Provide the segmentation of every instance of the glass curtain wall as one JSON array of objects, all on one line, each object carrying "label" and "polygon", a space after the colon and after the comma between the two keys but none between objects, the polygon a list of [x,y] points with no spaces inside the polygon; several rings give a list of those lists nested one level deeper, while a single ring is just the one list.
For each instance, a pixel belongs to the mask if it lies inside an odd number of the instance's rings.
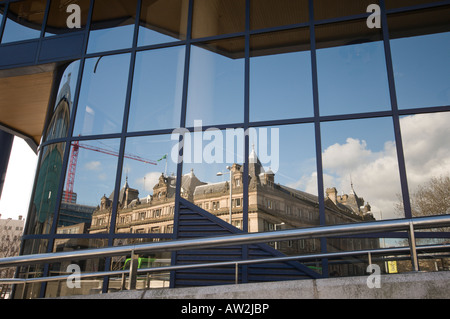
[{"label": "glass curtain wall", "polygon": [[[401,5],[388,0],[379,2],[382,18],[380,28],[369,28],[367,7],[375,1],[350,1],[347,7],[335,1],[236,1],[208,0],[110,1],[122,18],[103,16],[106,1],[94,0],[94,7],[87,9],[85,55],[68,66],[61,80],[60,96],[65,98],[55,110],[42,147],[40,164],[26,236],[27,240],[48,240],[47,252],[176,239],[177,204],[182,198],[227,223],[236,230],[259,232],[324,225],[372,221],[448,213],[448,203],[438,201],[427,207],[422,203],[448,187],[449,162],[448,127],[449,102],[448,63],[448,5],[414,1]],[[267,243],[284,254],[295,255],[407,245],[407,234],[388,234],[379,237],[330,238]],[[330,260],[313,266],[323,276],[365,275],[365,264],[359,260]],[[85,269],[124,269],[129,255],[85,263]],[[170,263],[170,255],[147,256],[156,266]],[[398,269],[411,270],[411,261],[397,261]],[[168,283],[165,276],[154,284],[161,287]],[[118,279],[113,278],[110,288],[116,287]],[[50,269],[64,270],[63,264]],[[99,290],[109,290],[103,282]]]}]

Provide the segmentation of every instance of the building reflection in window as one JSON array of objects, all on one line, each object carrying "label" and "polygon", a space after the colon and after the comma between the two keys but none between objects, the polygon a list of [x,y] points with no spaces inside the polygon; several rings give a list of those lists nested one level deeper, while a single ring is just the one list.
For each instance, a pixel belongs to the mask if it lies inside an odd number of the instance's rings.
[{"label": "building reflection in window", "polygon": [[186,38],[187,28],[187,19],[189,0],[160,0],[156,1],[152,0],[143,0],[141,8],[139,31],[138,44],[139,46],[156,44],[170,42],[178,40],[183,40]]},{"label": "building reflection in window", "polygon": [[46,7],[46,1],[33,0],[29,1],[10,2],[8,12],[2,39],[2,43],[21,41],[39,38],[41,32],[42,24]]},{"label": "building reflection in window", "polygon": [[132,45],[136,14],[137,0],[119,0],[115,1],[103,0],[95,0],[91,25],[90,29],[87,53],[91,53],[130,48]]},{"label": "building reflection in window", "polygon": [[[75,141],[72,143],[65,183],[61,204],[58,217],[58,224],[57,233],[70,234],[88,233],[91,227],[92,215],[96,208],[103,203],[98,200],[104,198],[111,202],[114,200],[114,189],[119,147],[119,141],[115,139],[103,140]],[[109,230],[110,215],[106,223],[105,233]],[[112,209],[111,204],[108,208]]]},{"label": "building reflection in window", "polygon": [[40,166],[38,169],[36,186],[31,205],[27,227],[26,234],[34,235],[49,234],[52,227],[57,196],[59,189],[60,178],[61,174],[65,148],[65,143],[56,143],[44,147],[41,152]]},{"label": "building reflection in window", "polygon": [[[227,222],[232,218],[233,225],[242,227],[244,173],[244,129],[235,129],[219,130],[215,129],[184,134],[183,163],[183,172],[181,184],[181,197],[193,203]],[[232,195],[232,216],[230,216],[230,187]]]},{"label": "building reflection in window", "polygon": [[132,93],[129,116],[128,131],[139,131],[163,129],[175,128],[180,125],[181,115],[181,107],[183,87],[183,81],[185,54],[185,46],[176,46],[176,47],[138,52],[136,58]]},{"label": "building reflection in window", "polygon": [[50,140],[54,139],[67,137],[69,128],[70,120],[73,108],[73,101],[75,96],[75,92],[79,69],[80,61],[76,61],[68,65],[61,78],[52,117],[47,130],[46,136],[46,140]]},{"label": "building reflection in window", "polygon": [[404,212],[396,206],[401,198],[401,191],[396,146],[393,131],[392,119],[388,118],[370,119],[321,123],[322,135],[322,159],[323,163],[325,195],[325,206],[343,208],[343,212],[339,218],[327,217],[327,224],[337,224],[351,221],[355,222],[360,221],[399,218],[404,218]]},{"label": "building reflection in window", "polygon": [[194,126],[194,121],[201,120],[203,125],[213,125],[229,123],[242,123],[244,119],[244,67],[243,50],[245,46],[244,38],[231,38],[233,39],[220,40],[192,46],[191,53],[186,124],[187,127]]},{"label": "building reflection in window", "polygon": [[[172,159],[173,147],[177,150],[178,134],[173,140],[171,135],[152,136],[131,138],[127,139],[123,166],[122,170],[121,187],[119,193],[116,223],[116,233],[134,233],[171,234],[173,230],[173,224],[175,200],[177,159]],[[107,228],[111,213],[112,198],[104,196],[97,199],[99,203],[93,214],[93,219],[90,233],[104,232]]]},{"label": "building reflection in window", "polygon": [[103,56],[86,59],[85,63],[78,104],[73,136],[84,135],[104,134],[111,133],[117,133],[122,131],[123,118],[128,78],[130,58],[130,54],[119,54],[121,55]]}]

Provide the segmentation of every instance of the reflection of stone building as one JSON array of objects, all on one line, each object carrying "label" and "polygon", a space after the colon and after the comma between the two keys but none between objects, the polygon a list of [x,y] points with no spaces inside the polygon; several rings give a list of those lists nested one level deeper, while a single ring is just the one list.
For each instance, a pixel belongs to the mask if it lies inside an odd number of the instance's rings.
[{"label": "reflection of stone building", "polygon": [[[248,222],[249,232],[259,232],[293,228],[311,227],[319,225],[319,202],[317,196],[275,183],[275,175],[271,170],[265,171],[253,150],[249,162],[249,193]],[[162,174],[153,189],[153,195],[143,198],[139,198],[138,190],[131,188],[126,181],[119,194],[118,215],[116,221],[116,233],[172,233],[173,229],[174,203],[176,178]],[[229,181],[208,184],[200,181],[192,171],[183,176],[181,187],[181,195],[201,208],[228,222],[229,218],[230,188]],[[328,188],[325,203],[326,224],[338,224],[374,220],[369,205],[364,205],[364,199],[358,197],[353,190],[349,195],[337,196],[337,190]],[[242,228],[243,222],[243,165],[234,164],[231,168],[232,176],[232,224],[238,228]],[[90,233],[101,233],[109,230],[113,194],[109,197],[103,196],[100,204],[94,212]],[[287,254],[311,253],[320,251],[320,244],[318,240],[299,240],[273,244],[276,248]],[[370,248],[378,248],[378,240],[354,239],[328,239],[328,251]]]}]

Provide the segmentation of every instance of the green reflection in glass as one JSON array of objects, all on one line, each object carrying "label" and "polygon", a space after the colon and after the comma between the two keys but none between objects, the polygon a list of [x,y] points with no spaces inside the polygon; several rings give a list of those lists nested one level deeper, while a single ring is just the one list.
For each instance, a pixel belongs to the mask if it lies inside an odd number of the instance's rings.
[{"label": "green reflection in glass", "polygon": [[59,185],[65,148],[65,143],[60,143],[47,146],[42,150],[42,156],[38,173],[35,191],[32,201],[29,214],[27,228],[25,233],[29,235],[36,235],[49,234],[52,226],[57,194],[59,189]]}]

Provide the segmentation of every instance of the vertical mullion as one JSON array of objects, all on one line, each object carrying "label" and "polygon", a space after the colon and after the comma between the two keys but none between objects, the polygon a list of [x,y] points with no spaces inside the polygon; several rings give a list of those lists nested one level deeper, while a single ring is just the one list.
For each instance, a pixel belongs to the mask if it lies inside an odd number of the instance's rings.
[{"label": "vertical mullion", "polygon": [[[185,130],[186,120],[187,100],[190,64],[191,42],[191,37],[193,10],[193,0],[188,0],[188,9],[187,26],[185,46],[185,57],[182,99],[181,112],[180,113],[179,139],[178,146],[180,146],[183,141],[184,144],[184,137],[187,131]],[[178,226],[181,195],[181,183],[183,172],[183,148],[178,147],[176,182],[173,225],[173,230],[172,239],[178,239]],[[170,287],[173,288],[175,284],[175,271],[170,271]],[[177,251],[173,251],[171,255],[171,265],[176,265]]]},{"label": "vertical mullion", "polygon": [[393,118],[394,133],[395,137],[398,163],[402,193],[403,204],[405,216],[407,218],[412,218],[409,192],[408,188],[406,170],[404,154],[402,141],[399,115],[394,76],[391,51],[386,9],[384,0],[380,0],[381,16],[382,29],[385,55],[389,89]]},{"label": "vertical mullion", "polygon": [[[323,179],[322,148],[321,141],[320,115],[319,106],[318,81],[316,48],[315,33],[315,25],[313,0],[309,0],[309,12],[310,30],[311,60],[312,82],[313,93],[314,113],[314,123],[315,135],[316,155],[317,177],[319,209],[319,221],[320,225],[325,225],[325,210],[323,188],[324,190]],[[322,259],[322,276],[328,277],[328,259]],[[320,238],[321,253],[327,253],[327,238]]]}]

